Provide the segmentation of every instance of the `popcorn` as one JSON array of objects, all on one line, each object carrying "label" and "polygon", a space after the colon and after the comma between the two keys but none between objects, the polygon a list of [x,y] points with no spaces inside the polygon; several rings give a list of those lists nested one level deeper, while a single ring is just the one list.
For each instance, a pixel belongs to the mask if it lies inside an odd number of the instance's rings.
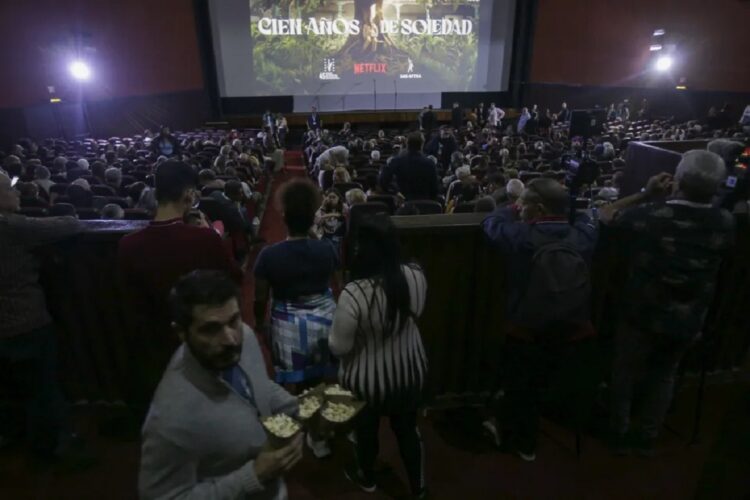
[{"label": "popcorn", "polygon": [[322,416],[329,421],[339,423],[344,422],[352,418],[352,416],[356,413],[356,409],[349,405],[337,403],[329,402],[322,412]]},{"label": "popcorn", "polygon": [[301,428],[300,424],[285,414],[278,414],[265,419],[264,424],[268,431],[280,438],[289,438],[299,431]]},{"label": "popcorn", "polygon": [[299,416],[303,419],[307,419],[311,417],[321,406],[322,402],[318,397],[313,396],[302,399],[302,400],[299,406]]},{"label": "popcorn", "polygon": [[337,384],[329,387],[325,389],[325,395],[334,396],[346,396],[351,397],[353,396],[352,392],[346,390],[342,388]]}]

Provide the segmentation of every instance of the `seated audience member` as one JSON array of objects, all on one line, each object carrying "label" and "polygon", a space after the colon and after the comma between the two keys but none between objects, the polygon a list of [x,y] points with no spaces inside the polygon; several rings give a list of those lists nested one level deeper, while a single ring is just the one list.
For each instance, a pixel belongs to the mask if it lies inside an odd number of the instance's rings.
[{"label": "seated audience member", "polygon": [[[0,363],[7,367],[12,380],[25,400],[27,430],[33,459],[46,462],[59,458],[67,451],[61,447],[70,435],[67,406],[57,379],[56,337],[51,318],[46,306],[45,294],[39,282],[40,263],[36,251],[43,246],[72,236],[82,231],[82,225],[74,217],[30,218],[16,213],[20,206],[20,195],[11,185],[11,179],[0,171]],[[0,433],[12,432],[8,425],[4,425]]]},{"label": "seated audience member", "polygon": [[438,195],[438,178],[435,164],[422,154],[423,139],[421,133],[415,132],[408,137],[406,154],[393,157],[381,171],[380,186],[387,193],[394,179],[399,191],[406,200],[436,200]]},{"label": "seated audience member", "polygon": [[351,177],[349,173],[346,168],[342,167],[335,167],[333,174],[333,184],[347,183],[351,183]]},{"label": "seated audience member", "polygon": [[23,164],[21,160],[18,156],[14,155],[9,155],[3,159],[3,168],[7,173],[9,177],[20,177],[23,171]]},{"label": "seated audience member", "polygon": [[[388,417],[399,447],[414,498],[420,498],[425,494],[424,455],[422,442],[417,426],[417,412],[421,405],[427,369],[427,358],[416,322],[424,310],[427,283],[423,272],[416,264],[403,264],[395,227],[387,216],[372,216],[363,219],[357,227],[351,271],[353,279],[342,291],[333,321],[329,342],[332,353],[340,358],[339,383],[367,404],[358,417],[355,429],[355,445],[356,461],[346,469],[346,476],[364,491],[371,492],[376,489],[374,469],[379,447],[379,430],[381,417]],[[377,375],[383,371],[388,374],[385,379]]]},{"label": "seated audience member", "polygon": [[476,200],[474,207],[474,213],[488,213],[494,211],[496,207],[495,199],[491,196],[484,196]]},{"label": "seated audience member", "polygon": [[138,200],[134,208],[142,209],[147,211],[151,216],[155,215],[158,207],[158,203],[156,197],[156,192],[154,188],[149,187],[145,187],[141,192],[140,198]]},{"label": "seated audience member", "polygon": [[120,196],[122,193],[122,173],[120,169],[115,167],[111,167],[105,170],[105,180],[104,178],[105,185],[110,187],[113,191],[116,196]]},{"label": "seated audience member", "polygon": [[213,170],[207,169],[202,169],[198,174],[198,185],[199,189],[208,188],[214,188],[218,190],[224,190],[224,181],[217,178],[216,174]]},{"label": "seated audience member", "polygon": [[88,182],[84,179],[79,178],[72,182],[67,188],[66,193],[70,200],[70,203],[77,207],[86,208],[91,207],[93,198]]},{"label": "seated audience member", "polygon": [[72,161],[67,161],[65,167],[67,180],[71,183],[76,180],[86,175],[90,174],[89,170],[82,168],[78,162]]},{"label": "seated audience member", "polygon": [[373,150],[370,154],[370,159],[368,163],[369,168],[374,168],[379,169],[380,167],[381,154],[379,150]]},{"label": "seated audience member", "polygon": [[470,168],[466,164],[456,169],[455,173],[456,179],[451,182],[446,193],[446,199],[449,201],[454,201],[462,189],[463,185],[470,183],[472,177]]},{"label": "seated audience member", "polygon": [[339,192],[333,188],[328,190],[324,194],[322,203],[315,215],[315,223],[316,229],[320,237],[331,239],[334,243],[338,243],[345,233],[344,205],[343,200]]},{"label": "seated audience member", "polygon": [[51,175],[49,169],[43,166],[37,166],[34,170],[34,180],[33,182],[46,192],[48,196],[50,191],[51,186],[55,184],[54,182],[50,180]]},{"label": "seated audience member", "polygon": [[242,280],[242,271],[230,256],[218,235],[211,229],[195,227],[184,223],[184,216],[193,206],[198,197],[196,189],[196,174],[188,164],[170,159],[157,167],[155,179],[155,196],[159,203],[154,219],[146,228],[125,236],[119,241],[117,260],[119,279],[128,316],[130,329],[139,344],[145,341],[150,347],[146,350],[141,349],[133,356],[139,361],[135,365],[144,370],[140,375],[140,386],[133,389],[140,392],[132,395],[137,412],[145,411],[148,400],[159,376],[177,343],[176,337],[169,334],[169,316],[166,311],[169,291],[180,276],[197,269],[212,269],[226,271],[238,285]]},{"label": "seated audience member", "polygon": [[[566,379],[579,379],[579,375],[565,377],[564,373],[577,372],[582,357],[592,345],[584,340],[595,335],[589,316],[590,288],[588,270],[597,238],[597,228],[587,215],[578,215],[572,226],[568,223],[569,197],[567,190],[554,180],[541,178],[531,181],[523,192],[518,205],[498,208],[481,224],[490,241],[505,254],[508,280],[506,311],[508,322],[506,329],[504,398],[498,409],[497,422],[506,432],[500,433],[492,424],[489,429],[497,436],[504,435],[503,445],[528,462],[535,459],[539,418],[540,395],[546,388]],[[574,405],[585,389],[583,382],[567,403]]]},{"label": "seated audience member", "polygon": [[107,167],[105,163],[101,161],[97,160],[91,164],[91,175],[98,179],[103,183],[105,182],[105,178]]},{"label": "seated audience member", "polygon": [[32,182],[25,183],[19,183],[15,186],[20,195],[21,207],[35,207],[46,208],[50,205],[48,202],[40,198],[39,194],[40,190],[39,186]]},{"label": "seated audience member", "polygon": [[200,270],[190,273],[176,283],[169,297],[172,314],[172,327],[182,342],[166,368],[156,391],[143,429],[138,493],[142,499],[185,498],[239,499],[244,498],[288,498],[282,475],[292,469],[302,457],[302,433],[277,450],[267,446],[267,435],[260,419],[278,413],[295,414],[298,410],[297,399],[270,380],[264,370],[263,356],[253,331],[241,321],[239,289],[233,281],[221,272]]},{"label": "seated audience member", "polygon": [[507,182],[505,190],[506,200],[505,200],[507,205],[515,205],[518,201],[524,191],[525,187],[523,182],[518,179],[514,178]]},{"label": "seated audience member", "polygon": [[107,220],[120,220],[124,219],[124,211],[120,205],[114,203],[110,203],[102,207],[101,214],[101,218]]},{"label": "seated audience member", "polygon": [[360,189],[356,188],[350,190],[346,192],[345,196],[346,200],[346,204],[350,207],[356,204],[367,203],[367,197],[365,193]]},{"label": "seated audience member", "polygon": [[[651,454],[671,401],[676,371],[685,351],[699,336],[715,291],[717,276],[723,255],[733,242],[734,222],[731,214],[712,205],[712,200],[726,176],[725,162],[717,155],[706,151],[694,150],[684,154],[673,179],[669,174],[661,174],[650,179],[644,191],[622,199],[600,210],[601,221],[621,228],[633,234],[627,241],[632,245],[630,273],[624,304],[625,313],[617,331],[612,379],[611,419],[614,451],[621,454],[631,448],[646,456]],[[640,409],[640,428],[631,430],[630,421],[632,400],[639,395],[643,395]],[[671,187],[671,198],[664,199]]]}]

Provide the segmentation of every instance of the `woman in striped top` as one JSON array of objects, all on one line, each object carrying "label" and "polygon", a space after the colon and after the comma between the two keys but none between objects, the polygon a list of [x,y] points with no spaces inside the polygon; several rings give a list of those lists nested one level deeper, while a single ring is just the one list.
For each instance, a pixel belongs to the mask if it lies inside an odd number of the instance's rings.
[{"label": "woman in striped top", "polygon": [[373,468],[378,451],[378,429],[381,416],[389,416],[408,473],[413,493],[418,497],[425,493],[423,446],[416,423],[417,410],[421,402],[427,367],[427,360],[416,321],[423,311],[427,286],[424,274],[415,264],[402,265],[398,239],[393,225],[387,216],[375,216],[362,220],[357,226],[353,249],[352,272],[353,281],[346,286],[340,296],[329,338],[330,349],[341,361],[339,376],[341,385],[367,403],[357,420],[355,448],[358,466],[346,470],[347,477],[365,491],[375,491]]}]

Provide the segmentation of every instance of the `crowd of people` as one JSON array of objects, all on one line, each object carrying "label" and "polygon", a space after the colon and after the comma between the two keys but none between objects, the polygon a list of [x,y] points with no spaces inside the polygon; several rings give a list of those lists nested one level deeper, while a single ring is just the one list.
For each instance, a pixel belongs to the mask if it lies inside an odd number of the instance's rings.
[{"label": "crowd of people", "polygon": [[[41,145],[23,139],[2,161],[0,176],[0,357],[24,364],[32,445],[39,456],[49,460],[63,453],[61,436],[70,436],[64,401],[54,374],[54,333],[39,280],[34,248],[81,232],[86,209],[117,218],[134,209],[143,209],[152,222],[118,242],[117,269],[136,361],[128,397],[136,424],[143,424],[139,489],[143,498],[285,498],[283,475],[300,461],[305,444],[318,459],[331,455],[329,436],[307,434],[276,449],[267,448],[261,418],[280,412],[294,416],[300,411],[294,394],[333,378],[366,404],[349,436],[356,456],[345,475],[363,491],[374,492],[380,418],[389,417],[415,498],[426,496],[425,457],[417,421],[427,379],[428,361],[417,323],[427,300],[428,278],[420,267],[403,259],[392,215],[488,212],[481,228],[507,264],[506,344],[498,359],[505,367],[496,407],[484,425],[495,444],[529,461],[535,460],[541,392],[581,364],[596,335],[590,316],[590,265],[602,223],[632,233],[633,255],[624,318],[618,330],[611,380],[611,446],[616,453],[651,453],[672,395],[676,369],[685,351],[698,337],[713,294],[721,258],[733,241],[733,217],[713,202],[729,166],[727,140],[684,155],[674,174],[655,175],[637,195],[620,197],[625,147],[632,140],[728,137],[741,131],[716,127],[719,121],[678,123],[649,117],[647,102],[633,116],[624,100],[600,134],[586,139],[570,136],[568,106],[554,115],[525,107],[512,123],[495,103],[465,113],[455,106],[451,124],[438,127],[431,108],[420,114],[420,131],[359,133],[348,123],[338,132],[326,129],[316,109],[309,117],[302,147],[309,177],[286,182],[277,195],[288,238],[263,248],[252,263],[247,248],[257,242],[247,206],[262,199],[257,189],[283,166],[282,144],[288,140],[286,121],[266,111],[261,132],[199,131],[174,135],[167,128],[130,139],[48,141]],[[254,276],[254,330],[241,317],[241,285],[249,272]],[[597,175],[582,181],[572,178],[565,159],[587,157],[597,165]],[[600,380],[578,380],[568,389],[576,397],[596,387]],[[631,426],[631,405],[638,391],[645,393],[637,426]],[[228,250],[225,240],[238,233],[248,246]],[[23,213],[40,215],[68,213],[66,217],[32,218]],[[353,223],[360,206],[374,209]]]}]

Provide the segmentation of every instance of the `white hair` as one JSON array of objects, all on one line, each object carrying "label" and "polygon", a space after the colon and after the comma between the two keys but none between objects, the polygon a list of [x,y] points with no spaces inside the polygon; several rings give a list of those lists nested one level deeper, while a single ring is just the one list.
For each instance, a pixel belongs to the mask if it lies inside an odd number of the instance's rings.
[{"label": "white hair", "polygon": [[77,162],[78,166],[83,169],[88,170],[89,168],[89,163],[86,159],[82,158],[80,158]]},{"label": "white hair", "polygon": [[520,197],[525,187],[524,183],[518,179],[511,179],[506,185],[506,192],[510,198],[516,199]]},{"label": "white hair", "polygon": [[456,169],[455,172],[456,177],[460,180],[460,179],[471,176],[471,170],[469,166],[464,165]]},{"label": "white hair", "polygon": [[719,186],[726,176],[726,169],[724,161],[718,154],[704,150],[691,150],[683,154],[681,161],[676,167],[675,178],[681,191],[688,196],[700,197],[703,201],[714,195]]},{"label": "white hair", "polygon": [[373,150],[371,153],[371,159],[374,161],[379,161],[381,157],[380,151],[376,150]]}]

